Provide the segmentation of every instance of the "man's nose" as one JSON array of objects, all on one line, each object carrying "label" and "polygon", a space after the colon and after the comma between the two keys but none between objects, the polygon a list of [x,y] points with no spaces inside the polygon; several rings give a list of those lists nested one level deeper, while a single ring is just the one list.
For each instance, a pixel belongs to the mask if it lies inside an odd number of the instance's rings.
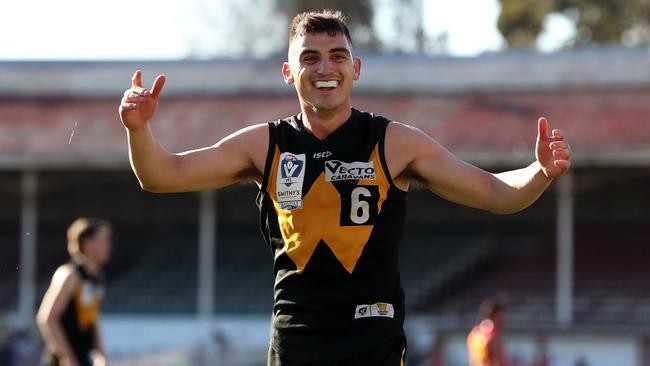
[{"label": "man's nose", "polygon": [[321,74],[326,74],[330,73],[333,69],[333,65],[331,61],[329,59],[325,58],[319,62],[318,69],[317,71]]}]

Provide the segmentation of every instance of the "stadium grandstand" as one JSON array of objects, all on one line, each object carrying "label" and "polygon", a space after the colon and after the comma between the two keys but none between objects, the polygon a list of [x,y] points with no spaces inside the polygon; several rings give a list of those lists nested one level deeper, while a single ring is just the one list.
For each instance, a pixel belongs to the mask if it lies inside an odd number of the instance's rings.
[{"label": "stadium grandstand", "polygon": [[[356,107],[414,125],[431,135],[461,158],[494,172],[532,162],[537,117],[546,115],[552,127],[563,128],[574,150],[574,169],[528,209],[513,216],[497,216],[452,204],[414,186],[409,194],[408,215],[400,257],[402,278],[407,298],[410,365],[467,365],[464,338],[477,317],[478,303],[487,296],[504,296],[508,303],[509,351],[521,366],[542,358],[571,364],[582,357],[591,366],[650,366],[650,211],[650,53],[643,49],[577,49],[548,55],[526,52],[509,52],[466,59],[401,56],[365,56],[363,72],[352,100]],[[255,185],[246,183],[215,192],[156,195],[141,190],[128,165],[126,134],[117,116],[117,105],[134,69],[141,68],[148,84],[158,72],[169,78],[152,128],[165,147],[174,152],[211,144],[241,127],[294,114],[299,110],[292,90],[282,82],[280,58],[275,60],[151,62],[0,62],[0,312],[4,329],[31,330],[35,309],[56,266],[66,260],[65,229],[76,216],[100,216],[114,223],[115,252],[108,270],[108,286],[104,312],[107,348],[116,365],[128,365],[143,357],[158,365],[184,358],[196,366],[227,348],[231,365],[263,365],[273,294],[272,257],[259,232]]]}]

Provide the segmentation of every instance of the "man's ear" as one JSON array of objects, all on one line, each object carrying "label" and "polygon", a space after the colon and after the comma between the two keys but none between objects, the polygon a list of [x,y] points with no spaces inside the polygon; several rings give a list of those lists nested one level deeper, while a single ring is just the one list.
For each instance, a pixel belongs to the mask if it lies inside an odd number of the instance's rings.
[{"label": "man's ear", "polygon": [[358,80],[360,76],[361,68],[361,59],[358,57],[354,57],[353,60],[354,65],[354,69],[353,80]]},{"label": "man's ear", "polygon": [[293,85],[294,84],[294,80],[293,76],[291,72],[290,66],[288,62],[283,62],[282,72],[285,83],[289,85]]}]

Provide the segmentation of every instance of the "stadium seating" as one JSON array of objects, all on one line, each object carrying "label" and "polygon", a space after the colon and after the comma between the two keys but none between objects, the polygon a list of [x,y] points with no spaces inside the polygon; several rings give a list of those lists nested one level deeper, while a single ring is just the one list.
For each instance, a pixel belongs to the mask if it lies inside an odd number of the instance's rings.
[{"label": "stadium seating", "polygon": [[[508,237],[471,233],[463,235],[449,231],[441,234],[431,234],[443,231],[412,224],[400,248],[401,275],[409,313],[432,314],[439,326],[467,326],[475,321],[478,304],[483,298],[503,294],[508,298],[511,327],[543,327],[554,323],[555,275],[555,251],[553,237],[539,238],[523,235]],[[648,266],[647,229],[631,224],[625,227],[601,229],[596,225],[580,226],[576,232],[574,287],[574,319],[578,326],[638,327],[650,324],[650,270]],[[197,258],[195,232],[152,239],[124,229],[119,246],[114,254],[114,261],[108,269],[109,285],[104,311],[108,313],[194,313],[196,309]],[[217,313],[262,314],[271,312],[273,279],[271,254],[256,229],[229,225],[218,230],[215,282],[215,309]],[[42,227],[39,233],[38,270],[38,301],[44,292],[54,269],[68,257],[61,245],[61,234]],[[17,295],[17,271],[1,268],[3,275],[0,279],[0,309],[15,310]],[[0,255],[11,263],[18,260],[18,245],[0,245]],[[4,243],[16,238],[2,238]]]},{"label": "stadium seating", "polygon": [[493,242],[489,237],[468,237],[448,235],[440,236],[433,235],[423,227],[420,232],[411,232],[403,240],[400,250],[400,269],[402,284],[405,291],[407,307],[411,310],[418,311],[423,310],[430,301],[451,291],[453,286],[462,282],[475,271],[484,265],[488,265],[496,259],[495,252],[492,248]]},{"label": "stadium seating", "polygon": [[[186,238],[171,238],[169,243],[161,243],[158,249],[131,266],[124,266],[120,269],[113,267],[111,272],[115,275],[108,284],[106,301],[104,306],[105,312],[118,313],[193,313],[196,309],[196,252],[192,250],[186,250]],[[191,247],[196,246],[193,242]]]},{"label": "stadium seating", "polygon": [[217,270],[215,282],[215,310],[220,313],[257,313],[270,314],[272,310],[273,298],[273,288],[272,255],[258,230],[249,228],[230,230],[224,235],[220,237],[217,258]]},{"label": "stadium seating", "polygon": [[[643,246],[648,234],[639,233],[632,229],[622,229],[627,235],[622,236],[619,232],[598,230],[591,227],[576,231],[574,287],[574,321],[577,326],[592,327],[597,326],[630,327],[647,326],[650,322],[650,285],[647,280],[650,270],[647,266],[647,249]],[[554,243],[550,241],[540,241],[534,245],[535,250],[523,253],[505,253],[502,261],[498,266],[485,270],[461,291],[429,303],[429,313],[433,313],[439,325],[456,326],[468,326],[476,321],[478,305],[483,298],[504,295],[508,302],[508,315],[510,326],[516,328],[544,328],[554,324],[555,298],[555,260]]]}]

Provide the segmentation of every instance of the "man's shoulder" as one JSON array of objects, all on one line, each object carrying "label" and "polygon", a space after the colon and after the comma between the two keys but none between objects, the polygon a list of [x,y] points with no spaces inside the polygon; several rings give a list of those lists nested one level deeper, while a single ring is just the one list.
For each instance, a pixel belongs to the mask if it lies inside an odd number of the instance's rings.
[{"label": "man's shoulder", "polygon": [[57,276],[62,276],[64,277],[74,273],[77,273],[79,265],[71,261],[63,264],[58,267],[57,268],[54,275]]},{"label": "man's shoulder", "polygon": [[412,141],[417,141],[418,139],[427,135],[416,127],[401,122],[389,120],[386,129],[388,138],[400,140],[406,139]]},{"label": "man's shoulder", "polygon": [[382,115],[377,114],[372,112],[360,110],[353,108],[353,113],[355,113],[356,117],[359,119],[376,122],[382,122],[387,123],[392,122],[392,120]]},{"label": "man's shoulder", "polygon": [[61,286],[68,284],[74,285],[80,281],[81,277],[78,271],[77,266],[73,263],[67,263],[58,267],[54,274],[52,278],[52,282]]}]

